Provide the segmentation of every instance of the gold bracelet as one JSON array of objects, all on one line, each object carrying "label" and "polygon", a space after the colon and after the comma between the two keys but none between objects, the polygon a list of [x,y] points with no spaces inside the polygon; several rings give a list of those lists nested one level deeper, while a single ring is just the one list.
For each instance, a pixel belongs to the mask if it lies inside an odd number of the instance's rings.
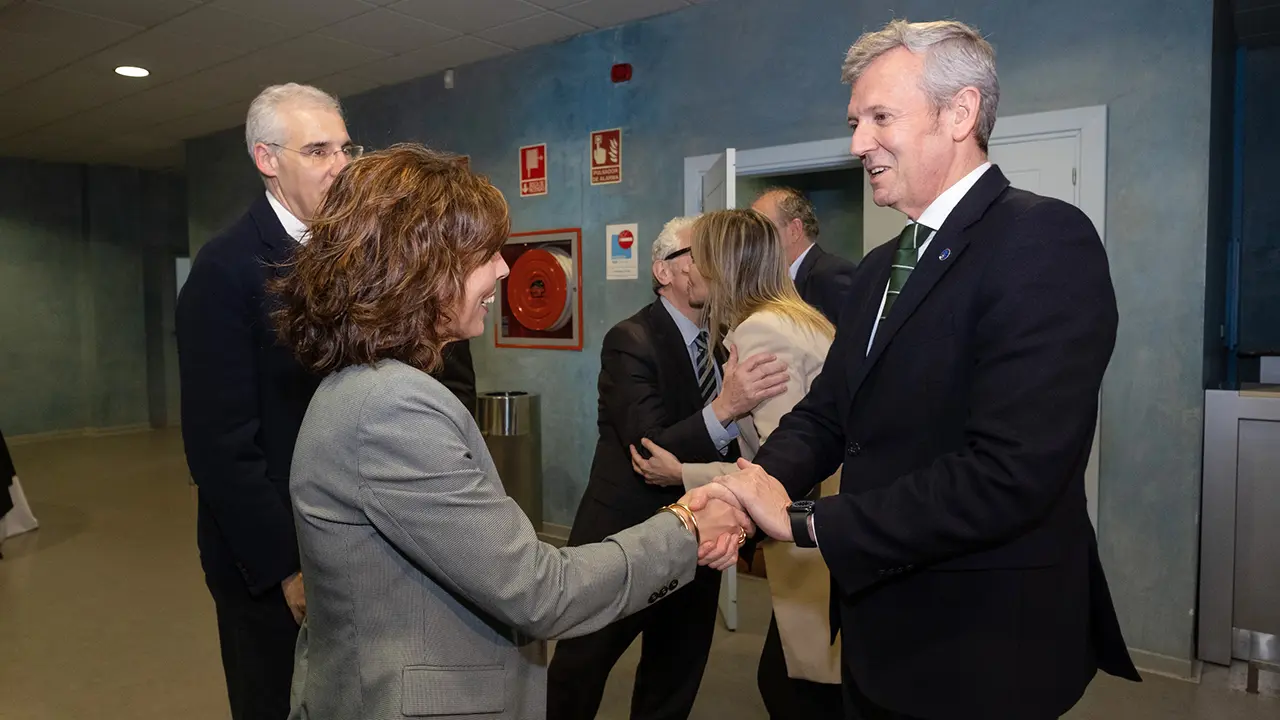
[{"label": "gold bracelet", "polygon": [[670,506],[664,506],[658,510],[656,514],[660,514],[664,512],[668,513],[676,517],[681,524],[684,530],[692,534],[693,530],[685,516],[676,509]]},{"label": "gold bracelet", "polygon": [[675,503],[674,506],[680,508],[688,517],[691,524],[692,524],[696,542],[700,547],[701,541],[700,536],[700,532],[696,518],[692,510],[688,506],[681,503]]},{"label": "gold bracelet", "polygon": [[690,509],[684,505],[677,503],[660,508],[659,512],[666,511],[674,515],[680,520],[686,531],[691,532],[695,537],[695,542],[700,545],[700,534],[696,519]]}]

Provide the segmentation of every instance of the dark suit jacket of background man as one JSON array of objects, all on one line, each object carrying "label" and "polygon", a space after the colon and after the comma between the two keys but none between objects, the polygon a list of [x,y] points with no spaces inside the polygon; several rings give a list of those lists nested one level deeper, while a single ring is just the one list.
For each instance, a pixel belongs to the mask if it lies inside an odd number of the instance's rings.
[{"label": "dark suit jacket of background man", "polygon": [[[664,506],[675,502],[686,493],[682,486],[664,487],[649,485],[632,469],[629,445],[641,449],[640,438],[647,437],[686,463],[725,460],[709,437],[702,414],[703,407],[697,381],[680,331],[660,299],[611,328],[603,341],[601,367],[598,383],[598,438],[585,495],[633,516],[640,522]],[[730,453],[737,453],[737,443],[730,443]]]},{"label": "dark suit jacket of background man", "polygon": [[845,676],[870,700],[907,715],[931,718],[1057,717],[1078,699],[1097,669],[1135,679],[1099,560],[1095,536],[1087,514],[1084,475],[1095,427],[1099,387],[1114,346],[1118,317],[1105,251],[1089,219],[1066,203],[1013,189],[997,167],[991,167],[962,199],[935,235],[867,351],[897,243],[889,242],[870,253],[860,266],[824,370],[802,402],[785,417],[755,460],[799,498],[843,463],[841,494],[820,500],[815,516],[817,541],[833,577],[833,627],[842,627]]},{"label": "dark suit jacket of background man", "polygon": [[797,270],[794,283],[802,299],[819,310],[832,324],[838,324],[840,312],[853,283],[853,278],[857,268],[856,264],[844,258],[825,251],[815,243],[805,256]]},{"label": "dark suit jacket of background man", "polygon": [[300,570],[288,486],[294,445],[302,419],[319,380],[301,367],[290,350],[278,343],[269,315],[271,305],[264,286],[290,258],[297,243],[289,237],[264,195],[260,195],[245,215],[199,251],[178,302],[177,323],[181,378],[182,430],[189,469],[199,488],[197,532],[202,564],[211,585],[244,586],[257,597]]},{"label": "dark suit jacket of background man", "polygon": [[[705,426],[701,395],[685,340],[661,298],[610,329],[603,340],[598,388],[598,440],[587,485],[570,532],[569,545],[590,544],[649,518],[662,507],[678,501],[685,493],[683,486],[665,487],[649,485],[632,469],[629,445],[641,449],[641,438],[647,437],[685,462],[702,462],[738,458],[737,442],[730,443],[722,456]],[[595,716],[604,684],[615,661],[640,632],[651,626],[656,634],[646,634],[642,661],[633,695],[632,720],[686,716],[697,693],[714,632],[720,573],[700,566],[693,583],[668,600],[592,634],[558,643],[549,673],[548,720],[587,720]]]}]

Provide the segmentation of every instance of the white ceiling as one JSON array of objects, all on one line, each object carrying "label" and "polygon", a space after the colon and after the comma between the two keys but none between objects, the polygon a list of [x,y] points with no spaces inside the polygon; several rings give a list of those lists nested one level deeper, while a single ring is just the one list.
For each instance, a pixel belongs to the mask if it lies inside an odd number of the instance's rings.
[{"label": "white ceiling", "polygon": [[[249,100],[267,84],[291,81],[311,83],[343,96],[591,31],[682,8],[706,0],[0,0],[0,156],[152,167],[181,166],[182,140],[242,124]],[[137,65],[152,71],[147,79],[124,78],[112,72],[119,65]]]}]

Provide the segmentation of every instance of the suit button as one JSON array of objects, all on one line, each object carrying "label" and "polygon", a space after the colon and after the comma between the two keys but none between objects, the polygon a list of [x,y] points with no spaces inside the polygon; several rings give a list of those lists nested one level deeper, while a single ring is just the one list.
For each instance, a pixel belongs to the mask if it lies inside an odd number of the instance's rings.
[{"label": "suit button", "polygon": [[673,579],[666,588],[670,591],[674,591],[678,586],[678,579]]},{"label": "suit button", "polygon": [[653,604],[658,601],[659,597],[657,592],[651,594],[648,600],[648,604]]},{"label": "suit button", "polygon": [[859,443],[850,441],[847,445],[846,450],[847,456],[856,457],[862,453],[862,449]]}]

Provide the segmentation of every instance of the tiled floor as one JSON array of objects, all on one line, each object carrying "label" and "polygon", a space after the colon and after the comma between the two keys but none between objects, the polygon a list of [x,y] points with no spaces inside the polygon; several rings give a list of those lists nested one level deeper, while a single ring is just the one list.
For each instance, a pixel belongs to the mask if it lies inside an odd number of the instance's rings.
[{"label": "tiled floor", "polygon": [[[194,504],[176,431],[25,445],[12,448],[27,494],[42,525],[40,531],[7,541],[0,567],[0,720],[174,720],[226,720],[227,714],[211,604],[203,584],[194,545]],[[1200,685],[1151,676],[1141,686],[1100,677],[1070,718],[1080,720],[1277,720],[1280,715],[1280,683],[1265,675],[1267,696],[1250,696],[1228,686],[1243,687],[1239,668],[1212,670]],[[742,627],[734,634],[720,628],[693,718],[753,720],[766,717],[755,689],[755,668],[768,616],[767,595],[762,582],[744,577],[741,596]],[[600,718],[625,720],[637,650],[633,647],[614,671]]]}]

